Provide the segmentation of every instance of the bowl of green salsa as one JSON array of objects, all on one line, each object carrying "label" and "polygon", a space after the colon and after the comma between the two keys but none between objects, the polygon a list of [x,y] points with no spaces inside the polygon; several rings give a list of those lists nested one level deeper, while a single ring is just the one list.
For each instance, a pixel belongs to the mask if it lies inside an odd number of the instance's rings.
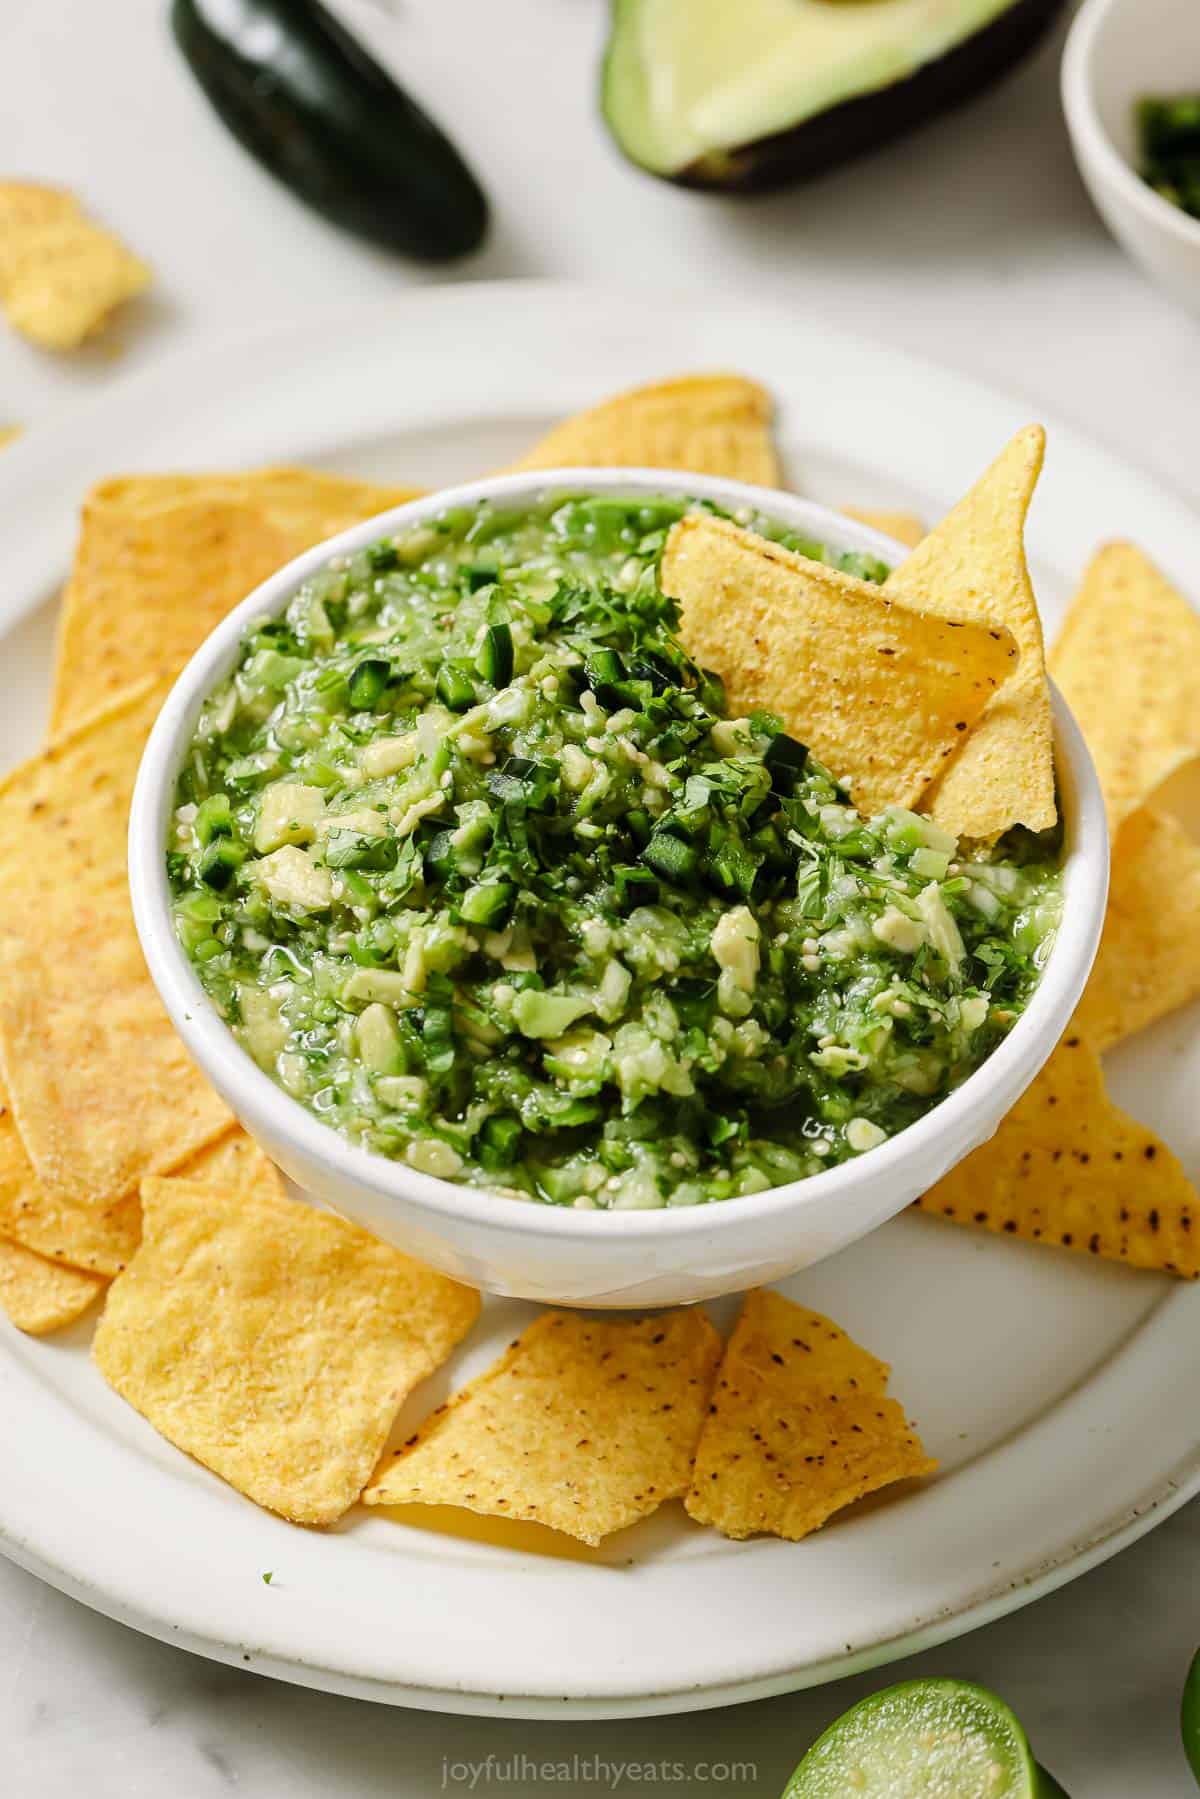
[{"label": "bowl of green salsa", "polygon": [[678,1303],[774,1278],[843,1246],[906,1205],[990,1132],[1051,1051],[1082,989],[1102,918],[1106,864],[1103,816],[1085,750],[1056,698],[1060,826],[971,846],[901,806],[862,817],[845,786],[767,711],[732,716],[719,680],[687,655],[658,572],[665,537],[685,512],[706,510],[871,582],[887,577],[887,540],[803,500],[700,477],[592,470],[504,477],[412,503],[308,553],[253,593],[213,634],[173,689],[146,752],[131,823],[131,877],[137,921],[151,971],[184,1041],[248,1128],[302,1188],[460,1279],[545,1301],[599,1305]]}]

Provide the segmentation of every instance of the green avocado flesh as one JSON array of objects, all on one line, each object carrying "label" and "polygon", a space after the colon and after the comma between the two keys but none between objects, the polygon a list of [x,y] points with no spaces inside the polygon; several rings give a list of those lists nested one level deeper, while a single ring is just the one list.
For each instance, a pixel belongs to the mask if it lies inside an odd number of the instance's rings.
[{"label": "green avocado flesh", "polygon": [[783,1799],[1050,1799],[1063,1790],[1034,1763],[1025,1733],[1011,1710],[995,1694],[966,1682],[933,1678],[902,1683],[866,1698],[838,1719],[808,1752],[785,1789]]},{"label": "green avocado flesh", "polygon": [[[691,1205],[765,1190],[862,1154],[919,1118],[992,1053],[1026,1006],[1054,937],[1060,905],[1059,839],[1013,832],[990,852],[964,853],[933,824],[899,808],[862,819],[847,792],[766,714],[728,719],[719,682],[692,664],[675,639],[676,606],[658,586],[660,548],[688,500],[561,494],[530,510],[460,509],[328,565],[245,638],[234,673],[206,701],[179,781],[166,851],[178,934],[207,992],[249,1053],[290,1094],[352,1140],[422,1171],[557,1204],[613,1209]],[[888,573],[876,558],[831,552],[748,512],[740,522],[872,581]]]},{"label": "green avocado flesh", "polygon": [[603,80],[603,111],[619,145],[630,159],[656,174],[713,186],[764,186],[825,167],[891,136],[985,84],[1030,46],[1062,0],[736,0],[616,0]]}]

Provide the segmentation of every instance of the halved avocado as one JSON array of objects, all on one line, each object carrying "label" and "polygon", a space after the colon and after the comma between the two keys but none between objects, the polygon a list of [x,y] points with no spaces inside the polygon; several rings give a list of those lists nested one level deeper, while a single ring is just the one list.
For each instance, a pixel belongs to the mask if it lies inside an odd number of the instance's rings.
[{"label": "halved avocado", "polygon": [[983,89],[1032,47],[1065,0],[613,0],[612,29],[603,71],[602,108],[607,122],[624,154],[652,173],[692,186],[760,191],[813,175],[878,146]]}]

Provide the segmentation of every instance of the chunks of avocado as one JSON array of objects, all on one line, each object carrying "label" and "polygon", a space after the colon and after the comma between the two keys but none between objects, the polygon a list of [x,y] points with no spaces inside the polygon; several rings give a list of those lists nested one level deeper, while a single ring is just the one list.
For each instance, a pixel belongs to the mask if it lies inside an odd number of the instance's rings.
[{"label": "chunks of avocado", "polygon": [[867,151],[982,90],[1030,49],[1060,9],[1064,0],[736,0],[613,0],[612,28],[603,73],[601,107],[622,152],[652,173],[692,186],[759,191],[810,176]]}]

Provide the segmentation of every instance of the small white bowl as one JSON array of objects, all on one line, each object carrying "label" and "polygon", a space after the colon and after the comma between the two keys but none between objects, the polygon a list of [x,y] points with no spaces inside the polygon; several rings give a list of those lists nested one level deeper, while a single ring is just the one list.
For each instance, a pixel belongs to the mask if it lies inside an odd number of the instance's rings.
[{"label": "small white bowl", "polygon": [[496,477],[424,498],[365,522],[300,557],[263,584],[214,631],[181,674],[150,736],[136,785],[130,825],[130,879],[136,923],[151,974],[186,1046],[253,1136],[302,1189],[426,1262],[481,1288],[543,1302],[598,1307],[641,1307],[691,1302],[775,1280],[831,1254],[896,1214],[989,1136],[1046,1060],[1077,1003],[1097,947],[1106,897],[1108,854],[1104,810],[1091,760],[1062,700],[1054,697],[1057,760],[1067,830],[1063,924],[1027,1013],[983,1066],[926,1116],[876,1149],[827,1172],[757,1195],[679,1210],[591,1212],[515,1200],[434,1178],[349,1143],[271,1080],[239,1045],[202,988],[174,932],[164,849],[177,776],[204,698],[231,670],[250,622],[282,612],[301,583],[330,558],[439,513],[490,498],[517,506],[556,491],[671,492],[711,498],[731,510],[748,504],[817,540],[900,559],[900,547],[863,526],[793,496],[719,479],[674,477],[659,470],[573,470]]},{"label": "small white bowl", "polygon": [[1064,110],[1078,166],[1095,204],[1116,238],[1140,266],[1182,305],[1200,312],[1200,223],[1156,194],[1137,174],[1138,147],[1133,106],[1141,96],[1200,91],[1200,4],[1195,0],[1087,0],[1075,19],[1064,51],[1061,79]]}]

